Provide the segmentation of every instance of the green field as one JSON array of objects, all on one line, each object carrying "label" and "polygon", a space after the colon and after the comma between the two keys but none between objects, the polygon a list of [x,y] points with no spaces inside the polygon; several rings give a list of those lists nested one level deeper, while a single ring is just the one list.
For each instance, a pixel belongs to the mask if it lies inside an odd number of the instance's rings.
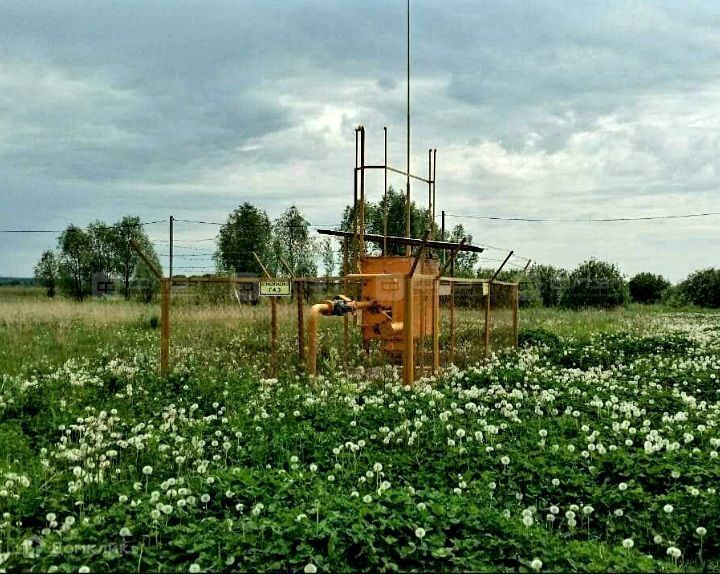
[{"label": "green field", "polygon": [[158,307],[119,301],[47,301],[31,288],[3,288],[0,299],[0,569],[36,571],[343,571],[719,571],[720,563],[718,488],[720,484],[720,314],[705,312],[673,312],[658,307],[605,311],[521,310],[521,350],[507,349],[483,360],[470,353],[478,344],[478,313],[460,310],[458,333],[466,347],[461,368],[447,366],[439,379],[420,379],[413,388],[402,388],[398,368],[379,369],[380,355],[363,356],[354,336],[348,370],[343,370],[341,319],[323,324],[320,367],[325,376],[311,381],[298,367],[293,305],[282,307],[278,361],[270,361],[268,307],[179,306],[173,309],[172,372],[168,380],[158,378]]}]

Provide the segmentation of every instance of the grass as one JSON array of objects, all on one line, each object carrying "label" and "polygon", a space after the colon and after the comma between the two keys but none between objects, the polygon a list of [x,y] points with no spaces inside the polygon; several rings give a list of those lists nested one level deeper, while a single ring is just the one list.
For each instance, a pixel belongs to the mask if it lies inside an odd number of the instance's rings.
[{"label": "grass", "polygon": [[308,379],[298,363],[294,305],[281,305],[279,354],[273,363],[269,350],[269,307],[177,305],[172,310],[172,374],[166,381],[158,378],[158,306],[119,301],[46,301],[38,291],[0,291],[0,570],[77,571],[219,571],[228,569],[299,572],[308,571],[717,571],[720,567],[718,484],[720,480],[720,401],[716,390],[720,371],[720,314],[637,306],[611,311],[521,310],[521,339],[530,345],[518,350],[498,350],[508,331],[508,312],[495,312],[498,354],[482,359],[482,316],[473,310],[458,309],[458,358],[462,368],[448,367],[438,380],[421,379],[412,389],[403,389],[393,368],[367,376],[384,359],[376,350],[365,356],[354,328],[347,371],[342,361],[342,319],[322,322],[320,379]]}]

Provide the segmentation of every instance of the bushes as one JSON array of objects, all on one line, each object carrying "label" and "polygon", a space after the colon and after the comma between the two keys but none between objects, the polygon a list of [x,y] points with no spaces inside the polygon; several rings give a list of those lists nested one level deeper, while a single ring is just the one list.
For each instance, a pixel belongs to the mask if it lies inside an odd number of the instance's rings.
[{"label": "bushes", "polygon": [[568,308],[575,309],[586,307],[612,308],[625,304],[628,299],[628,291],[624,280],[618,269],[614,264],[593,260],[589,260],[582,264],[569,275],[561,297],[561,305]]},{"label": "bushes", "polygon": [[720,269],[710,268],[698,271],[692,274],[679,285],[679,291],[681,296],[692,304],[699,306],[716,308],[720,308]]},{"label": "bushes", "polygon": [[660,275],[656,275],[651,273],[644,272],[636,275],[630,280],[628,284],[630,295],[633,301],[647,304],[658,303],[663,298],[663,294],[666,289],[670,287],[670,283]]},{"label": "bushes", "polygon": [[568,275],[566,270],[547,265],[535,265],[528,271],[528,277],[535,288],[541,302],[544,307],[555,307],[560,304],[564,285],[567,279]]}]

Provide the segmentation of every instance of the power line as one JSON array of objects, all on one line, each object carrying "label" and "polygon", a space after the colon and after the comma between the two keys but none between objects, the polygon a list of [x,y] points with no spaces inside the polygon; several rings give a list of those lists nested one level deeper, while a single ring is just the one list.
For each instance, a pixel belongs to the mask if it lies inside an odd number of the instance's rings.
[{"label": "power line", "polygon": [[701,213],[670,215],[627,217],[589,218],[561,218],[557,219],[547,218],[504,217],[496,216],[470,215],[451,214],[445,213],[446,217],[490,220],[528,222],[578,223],[583,223],[585,222],[592,223],[634,221],[672,219],[695,218],[720,215],[720,212],[705,212]]},{"label": "power line", "polygon": [[[67,230],[67,228],[63,230],[31,229],[0,229],[0,233],[62,233]],[[98,225],[99,228],[104,229],[122,228],[125,229],[133,227],[137,224],[131,223],[133,224]],[[137,225],[143,226],[167,222],[163,220],[156,220],[158,221],[140,222]],[[78,229],[87,230],[90,226],[86,227],[72,226]]]}]

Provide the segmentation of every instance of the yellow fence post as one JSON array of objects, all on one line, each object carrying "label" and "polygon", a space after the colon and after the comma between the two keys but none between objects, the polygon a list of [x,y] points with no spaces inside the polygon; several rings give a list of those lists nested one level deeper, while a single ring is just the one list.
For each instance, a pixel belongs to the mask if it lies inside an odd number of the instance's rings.
[{"label": "yellow fence post", "polygon": [[161,281],[161,371],[161,377],[167,377],[169,372],[169,353],[170,331],[170,305],[171,279],[164,277]]},{"label": "yellow fence post", "polygon": [[518,317],[519,299],[519,285],[515,285],[513,289],[514,296],[513,299],[513,337],[514,345],[517,349],[519,343],[518,338],[518,326],[519,321]]},{"label": "yellow fence post", "polygon": [[404,319],[403,336],[404,340],[403,359],[403,381],[405,386],[411,386],[414,382],[414,339],[413,335],[414,313],[413,287],[414,281],[412,274],[408,274],[405,278],[404,285]]}]

